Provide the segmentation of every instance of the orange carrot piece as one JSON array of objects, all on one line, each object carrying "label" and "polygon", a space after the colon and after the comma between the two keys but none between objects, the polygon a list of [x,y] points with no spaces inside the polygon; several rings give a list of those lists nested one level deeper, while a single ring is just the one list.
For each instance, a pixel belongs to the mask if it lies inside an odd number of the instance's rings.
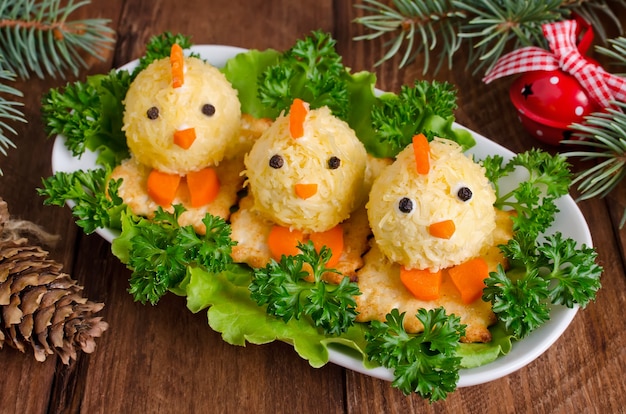
[{"label": "orange carrot piece", "polygon": [[268,236],[268,247],[273,258],[277,261],[279,261],[282,255],[289,256],[294,256],[302,252],[297,248],[298,242],[304,242],[304,234],[298,230],[291,230],[287,227],[276,225],[274,225],[271,230]]},{"label": "orange carrot piece", "polygon": [[298,183],[299,184],[295,184],[294,189],[297,196],[303,199],[306,199],[311,197],[316,194],[317,190],[317,184],[312,184]]},{"label": "orange carrot piece", "polygon": [[178,130],[174,132],[174,143],[180,147],[184,149],[188,149],[192,145],[196,138],[195,128],[186,128],[188,129]]},{"label": "orange carrot piece", "polygon": [[184,57],[182,47],[176,43],[172,45],[170,53],[170,61],[172,77],[172,87],[177,88],[182,86],[184,82]]},{"label": "orange carrot piece", "polygon": [[322,232],[315,232],[310,235],[310,239],[313,243],[315,249],[319,252],[324,245],[331,251],[332,255],[326,265],[328,267],[333,267],[338,263],[344,248],[344,235],[342,225],[337,225],[329,230]]},{"label": "orange carrot piece", "polygon": [[482,296],[483,289],[486,287],[484,281],[489,275],[488,263],[481,257],[470,260],[447,270],[453,283],[460,293],[463,303],[470,304]]},{"label": "orange carrot piece", "polygon": [[308,106],[302,99],[296,98],[293,102],[290,108],[289,117],[289,128],[292,138],[301,138],[304,134],[304,122],[306,118],[308,111]]},{"label": "orange carrot piece", "polygon": [[420,134],[414,136],[412,140],[416,167],[418,174],[428,174],[430,166],[429,156],[430,154],[430,150],[429,143],[425,135],[420,133]]},{"label": "orange carrot piece", "polygon": [[402,265],[400,272],[400,277],[403,284],[417,299],[427,301],[433,300],[439,298],[440,294],[440,289],[442,281],[442,271],[432,272],[428,269],[407,269]]},{"label": "orange carrot piece", "polygon": [[147,191],[152,200],[161,206],[165,207],[169,207],[174,199],[181,179],[179,175],[166,173],[156,170],[152,170],[148,176],[147,187]]},{"label": "orange carrot piece", "polygon": [[192,207],[199,207],[211,203],[218,195],[220,187],[219,179],[214,168],[208,167],[198,171],[188,173],[186,177],[190,194],[191,204]]},{"label": "orange carrot piece", "polygon": [[429,226],[429,233],[434,237],[440,238],[447,239],[451,238],[455,231],[456,230],[455,225],[453,220],[445,220],[440,222],[434,223]]}]

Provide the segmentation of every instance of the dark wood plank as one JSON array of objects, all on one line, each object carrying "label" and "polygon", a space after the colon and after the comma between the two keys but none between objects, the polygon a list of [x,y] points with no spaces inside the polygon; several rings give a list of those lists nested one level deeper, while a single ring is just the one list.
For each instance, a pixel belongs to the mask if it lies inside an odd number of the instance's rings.
[{"label": "dark wood plank", "polygon": [[143,55],[146,43],[151,37],[167,31],[174,33],[181,33],[191,37],[194,44],[221,44],[252,49],[274,48],[278,50],[283,50],[292,46],[296,40],[316,29],[332,31],[334,22],[332,11],[332,2],[328,0],[307,3],[306,6],[299,2],[254,0],[242,2],[235,2],[227,0],[217,0],[206,2],[196,0],[186,2],[182,5],[170,0],[141,0],[125,2],[119,29],[119,39],[115,62],[118,66]]}]

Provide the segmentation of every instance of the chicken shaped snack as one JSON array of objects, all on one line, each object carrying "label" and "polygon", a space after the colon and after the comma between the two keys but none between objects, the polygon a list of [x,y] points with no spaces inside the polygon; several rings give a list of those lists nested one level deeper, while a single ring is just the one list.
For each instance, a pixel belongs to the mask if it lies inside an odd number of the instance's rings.
[{"label": "chicken shaped snack", "polygon": [[[175,43],[172,48],[170,57],[154,61],[138,74],[130,86],[124,101],[125,107],[123,125],[131,157],[114,170],[112,178],[123,178],[120,195],[124,201],[136,214],[149,215],[160,206],[166,209],[171,209],[172,204],[182,204],[193,213],[185,212],[184,224],[198,224],[207,212],[227,218],[229,208],[236,202],[237,182],[241,185],[240,173],[243,168],[242,155],[234,162],[230,159],[235,158],[232,150],[240,139],[242,127],[242,116],[237,92],[218,69],[198,58],[184,56],[181,47]],[[220,187],[225,187],[229,190],[222,196]]]},{"label": "chicken shaped snack", "polygon": [[[344,223],[350,216],[352,220],[360,220],[367,232],[367,220],[363,206],[367,193],[364,184],[367,166],[367,152],[351,128],[343,121],[333,116],[328,108],[309,109],[308,104],[297,98],[293,103],[288,114],[282,114],[255,143],[245,159],[247,183],[249,195],[242,200],[241,209],[232,216],[233,239],[239,243],[233,250],[233,260],[247,263],[254,267],[262,267],[272,258],[280,260],[281,255],[298,255],[297,243],[312,240],[316,246],[325,245],[331,249],[332,255],[328,266],[336,266],[343,254],[352,251],[360,262],[360,254],[355,251],[366,247],[366,241],[360,247],[348,246],[347,241],[367,238],[347,237],[352,228],[350,223]],[[361,206],[360,214],[354,211]]]},{"label": "chicken shaped snack", "polygon": [[443,306],[448,314],[455,313],[468,327],[464,340],[484,342],[491,338],[487,327],[495,321],[491,306],[480,299],[485,277],[503,260],[496,246],[510,237],[511,230],[509,217],[494,208],[495,193],[481,166],[465,155],[459,145],[452,141],[436,138],[430,144],[423,135],[418,135],[377,178],[373,183],[367,207],[368,218],[374,236],[372,249],[367,254],[364,267],[357,273],[362,294],[357,300],[360,320],[383,319],[394,307],[406,312],[405,327],[409,332],[424,329],[414,316],[420,308],[432,309]]}]

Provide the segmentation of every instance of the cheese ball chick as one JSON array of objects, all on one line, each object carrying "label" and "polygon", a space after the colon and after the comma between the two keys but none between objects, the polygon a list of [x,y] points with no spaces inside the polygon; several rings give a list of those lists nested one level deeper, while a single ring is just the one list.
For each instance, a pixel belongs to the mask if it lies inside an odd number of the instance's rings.
[{"label": "cheese ball chick", "polygon": [[215,175],[210,172],[210,168],[216,166],[224,159],[226,151],[232,141],[236,139],[240,129],[241,113],[237,92],[218,69],[195,57],[185,57],[180,46],[176,44],[172,48],[170,57],[153,62],[137,76],[130,86],[124,102],[125,106],[123,121],[129,149],[136,162],[153,169],[148,179],[148,190],[154,201],[163,206],[169,206],[174,198],[179,180],[186,176],[194,207],[211,201],[215,196],[219,183]]},{"label": "cheese ball chick", "polygon": [[[271,250],[281,243],[273,243],[272,238],[291,237],[305,242],[309,237],[315,241],[316,235],[334,231],[340,238],[342,233],[338,225],[348,218],[356,208],[363,205],[367,196],[364,184],[367,165],[367,153],[364,146],[347,123],[332,115],[327,106],[311,110],[306,102],[296,98],[287,114],[282,114],[259,138],[245,158],[245,172],[250,193],[254,201],[253,209],[266,219],[276,225],[269,234],[268,243]],[[279,259],[282,254],[298,254],[294,241],[291,250],[272,251],[272,256]],[[331,233],[326,240],[336,238]]]},{"label": "cheese ball chick", "polygon": [[256,209],[276,223],[286,227],[294,228],[307,232],[320,232],[330,229],[347,218],[357,205],[363,200],[362,185],[365,174],[367,154],[364,146],[347,124],[332,115],[327,106],[310,111],[304,102],[296,100],[289,113],[278,118],[270,128],[259,138],[245,158],[246,174],[250,190],[254,197]]},{"label": "cheese ball chick", "polygon": [[421,134],[398,155],[396,161],[384,170],[373,184],[367,206],[369,220],[376,243],[382,252],[390,261],[401,265],[408,269],[428,269],[433,272],[460,264],[478,255],[483,247],[491,242],[491,238],[496,226],[496,213],[493,205],[496,198],[494,190],[484,173],[484,168],[462,153],[461,147],[453,141],[435,138],[430,144]]},{"label": "cheese ball chick", "polygon": [[385,320],[385,316],[394,308],[405,314],[404,325],[407,332],[420,332],[425,328],[416,316],[418,310],[443,307],[448,315],[455,314],[466,327],[462,342],[488,342],[492,339],[488,327],[497,321],[490,302],[481,301],[485,278],[500,265],[506,266],[506,261],[498,249],[497,244],[505,244],[512,235],[512,224],[507,214],[499,212],[493,205],[496,199],[495,192],[484,172],[484,168],[462,153],[461,147],[453,141],[436,138],[430,142],[421,133],[397,157],[393,164],[384,168],[373,184],[366,207],[368,218],[373,235],[372,246],[364,258],[365,265],[357,273],[360,295],[356,298],[358,315],[357,321]]}]

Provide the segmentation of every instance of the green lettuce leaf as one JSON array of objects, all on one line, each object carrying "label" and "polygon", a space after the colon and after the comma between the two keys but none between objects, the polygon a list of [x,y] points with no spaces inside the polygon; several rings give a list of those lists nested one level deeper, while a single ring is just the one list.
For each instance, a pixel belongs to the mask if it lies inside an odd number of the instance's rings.
[{"label": "green lettuce leaf", "polygon": [[505,324],[499,323],[489,328],[492,335],[492,341],[488,343],[461,343],[457,349],[456,354],[462,358],[461,365],[464,369],[473,368],[487,364],[496,360],[499,356],[508,354],[510,352],[514,338],[513,336],[506,332]]},{"label": "green lettuce leaf", "polygon": [[[357,323],[338,338],[322,334],[308,319],[293,319],[286,323],[280,319],[267,314],[264,307],[258,306],[250,297],[249,285],[252,279],[252,272],[248,267],[241,265],[232,265],[225,271],[218,273],[211,273],[197,267],[189,267],[187,278],[179,287],[179,293],[187,296],[187,308],[194,313],[207,309],[208,323],[211,328],[222,335],[223,340],[229,344],[243,346],[247,343],[256,344],[265,344],[277,340],[291,344],[300,357],[308,361],[311,366],[317,368],[326,364],[329,360],[328,347],[340,349],[361,359],[365,368],[373,368],[379,365],[367,358],[365,351],[366,344],[365,333],[369,324]],[[493,342],[488,344],[462,344],[458,348],[458,353],[463,359],[461,364],[464,369],[488,363],[510,350],[511,338],[505,335],[503,330],[496,327]]]},{"label": "green lettuce leaf", "polygon": [[277,62],[281,53],[273,49],[268,49],[261,51],[253,49],[243,53],[239,54],[228,60],[226,64],[221,70],[227,79],[238,92],[242,112],[250,115],[256,118],[267,118],[274,119],[278,117],[281,110],[264,105],[258,97],[258,88],[259,76],[269,67]]},{"label": "green lettuce leaf", "polygon": [[[214,330],[221,333],[223,340],[230,344],[243,346],[248,342],[254,344],[263,344],[278,340],[291,344],[299,355],[314,367],[320,367],[328,362],[327,337],[319,332],[307,319],[292,320],[287,323],[266,313],[264,307],[259,307],[250,297],[248,286],[251,280],[251,273],[242,268],[213,274],[198,268],[190,267],[189,272],[189,280],[186,287],[188,309],[196,313],[208,307],[208,325]],[[352,328],[352,332],[347,333],[348,336],[358,334],[359,328]]]}]

